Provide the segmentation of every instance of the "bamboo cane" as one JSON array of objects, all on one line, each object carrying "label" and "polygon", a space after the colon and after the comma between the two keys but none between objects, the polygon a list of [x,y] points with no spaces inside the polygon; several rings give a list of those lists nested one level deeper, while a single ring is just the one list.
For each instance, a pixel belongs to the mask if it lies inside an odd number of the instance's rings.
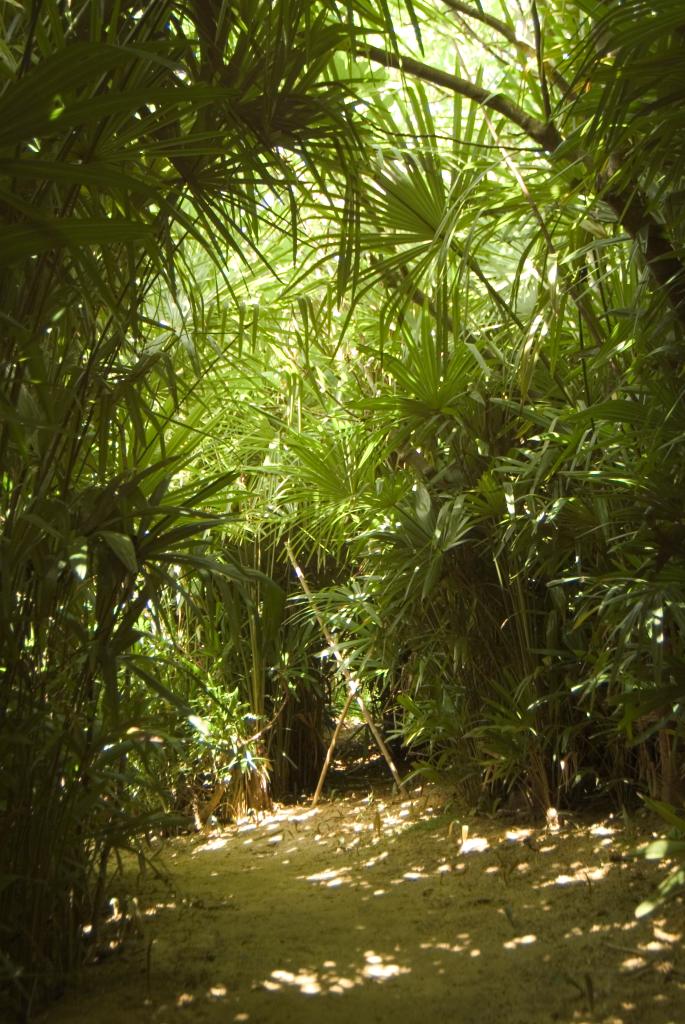
[{"label": "bamboo cane", "polygon": [[311,806],[315,807],[319,800],[320,796],[331,762],[333,753],[343,724],[355,695],[351,688],[347,699],[331,739],[313,798]]},{"label": "bamboo cane", "polygon": [[336,639],[323,620],[318,610],[304,574],[296,560],[289,541],[286,540],[286,550],[299,582],[325,638],[335,657],[348,688],[348,697],[332,738],[312,802],[312,806],[316,806],[328,771],[339,733],[352,701],[356,701],[369,728],[390,770],[399,792],[406,795],[406,790],[390,753],[361,696],[358,692],[358,684],[348,669]]}]

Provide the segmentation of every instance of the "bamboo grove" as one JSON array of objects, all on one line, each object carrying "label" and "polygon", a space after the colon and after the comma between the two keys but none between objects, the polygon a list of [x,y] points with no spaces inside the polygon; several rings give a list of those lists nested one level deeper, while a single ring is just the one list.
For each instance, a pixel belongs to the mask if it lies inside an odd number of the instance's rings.
[{"label": "bamboo grove", "polygon": [[[628,806],[644,799],[682,830],[685,606],[685,377],[685,17],[680,0],[185,0],[6,0],[0,12],[0,475],[0,981],[7,1003],[25,1019],[95,947],[120,849],[144,849],[145,837],[313,788],[342,686],[321,622],[336,636],[345,664],[417,771],[449,777],[474,804],[489,807],[518,790],[534,812],[601,799]],[[304,568],[314,603],[299,588],[288,550]],[[664,898],[682,879],[665,875]]]}]

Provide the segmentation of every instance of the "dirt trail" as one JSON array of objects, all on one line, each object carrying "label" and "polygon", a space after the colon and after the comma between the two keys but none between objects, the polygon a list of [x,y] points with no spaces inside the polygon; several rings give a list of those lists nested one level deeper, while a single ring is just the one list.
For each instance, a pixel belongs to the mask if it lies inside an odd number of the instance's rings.
[{"label": "dirt trail", "polygon": [[[650,921],[636,921],[632,912],[659,876],[655,867],[628,855],[641,836],[627,836],[614,818],[594,825],[572,819],[534,830],[506,820],[461,816],[437,790],[401,802],[378,790],[373,794],[349,794],[312,810],[306,805],[280,807],[271,815],[167,843],[153,863],[168,881],[148,870],[142,879],[129,864],[128,884],[138,906],[138,926],[112,954],[83,972],[80,988],[40,1019],[45,1024],[175,1024],[180,1022],[270,1024],[338,1024],[456,1022],[460,1024],[683,1024],[685,1020],[685,908],[681,902]],[[116,936],[116,903],[110,930]]]}]

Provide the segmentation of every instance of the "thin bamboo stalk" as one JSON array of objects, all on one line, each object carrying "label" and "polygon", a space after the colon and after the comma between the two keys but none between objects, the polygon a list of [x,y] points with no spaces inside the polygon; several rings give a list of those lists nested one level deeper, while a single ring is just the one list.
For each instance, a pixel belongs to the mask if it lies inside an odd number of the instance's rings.
[{"label": "thin bamboo stalk", "polygon": [[322,769],[312,801],[311,807],[315,807],[318,803],[321,793],[331,762],[333,753],[343,724],[355,695],[354,691],[350,690],[346,702],[338,721],[328,748]]},{"label": "thin bamboo stalk", "polygon": [[360,694],[356,693],[355,696],[364,718],[381,752],[387,763],[399,792],[406,795],[406,790],[389,751]]},{"label": "thin bamboo stalk", "polygon": [[334,655],[348,687],[348,697],[331,742],[312,803],[314,807],[318,801],[342,724],[352,702],[356,701],[369,728],[390,770],[399,792],[406,795],[406,790],[390,753],[361,696],[358,692],[358,684],[348,669],[337,641],[320,614],[304,574],[296,560],[289,541],[285,542],[286,550],[299,582],[324,636]]}]

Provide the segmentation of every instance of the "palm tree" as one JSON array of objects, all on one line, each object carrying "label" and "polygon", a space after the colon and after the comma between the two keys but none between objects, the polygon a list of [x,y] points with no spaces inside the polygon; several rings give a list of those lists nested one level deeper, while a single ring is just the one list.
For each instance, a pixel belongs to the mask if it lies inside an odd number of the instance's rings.
[{"label": "palm tree", "polygon": [[636,785],[666,802],[678,799],[683,655],[682,437],[683,233],[682,14],[678,3],[537,0],[515,5],[447,0],[436,6],[320,0],[133,5],[38,2],[4,9],[0,106],[2,381],[0,412],[2,665],[0,806],[9,840],[0,848],[0,978],[25,1017],[84,954],[83,927],[97,944],[111,851],[163,824],[194,722],[206,738],[202,707],[236,725],[234,759],[254,734],[263,760],[307,746],[294,724],[306,711],[319,731],[334,674],[313,667],[326,647],[315,620],[297,600],[285,540],[297,551],[346,659],[420,756],[494,796],[518,785],[537,808],[606,786],[624,800]]},{"label": "palm tree", "polygon": [[144,642],[145,631],[157,629],[164,592],[185,593],[191,573],[246,579],[234,566],[208,555],[204,538],[222,519],[233,471],[210,469],[205,478],[188,468],[199,441],[216,430],[222,411],[206,407],[198,382],[227,343],[203,310],[205,289],[223,286],[226,301],[239,313],[251,264],[269,268],[269,247],[276,236],[297,240],[299,198],[311,188],[336,190],[340,171],[360,147],[348,85],[336,75],[332,59],[351,31],[321,3],[226,4],[220,9],[155,0],[142,6],[45,2],[3,10],[2,129],[0,139],[3,343],[0,461],[2,468],[2,633],[3,693],[0,714],[4,769],[0,798],[8,838],[0,854],[3,978],[25,1015],[80,957],[80,929],[98,933],[109,852],[154,825],[157,816],[137,813],[127,801],[127,756],[149,761],[154,744],[133,685],[190,711],[170,690]]}]

